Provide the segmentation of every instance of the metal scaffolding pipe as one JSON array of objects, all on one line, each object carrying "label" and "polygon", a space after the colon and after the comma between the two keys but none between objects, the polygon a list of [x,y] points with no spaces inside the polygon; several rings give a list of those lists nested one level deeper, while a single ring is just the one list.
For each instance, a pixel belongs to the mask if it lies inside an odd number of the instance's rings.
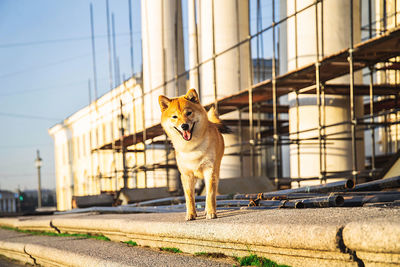
[{"label": "metal scaffolding pipe", "polygon": [[96,60],[95,44],[94,33],[94,27],[93,10],[93,6],[91,2],[90,4],[90,13],[91,31],[91,36],[92,54],[92,59],[93,73],[94,91],[94,95],[95,100],[97,100],[98,94],[97,79]]},{"label": "metal scaffolding pipe", "polygon": [[292,200],[294,201],[288,200],[261,200],[258,202],[259,206],[272,207],[276,206],[282,208],[295,208],[299,209],[304,208],[304,204],[301,201],[297,200]]},{"label": "metal scaffolding pipe", "polygon": [[341,181],[319,185],[309,186],[292,189],[283,190],[272,192],[263,193],[263,198],[267,198],[282,195],[286,195],[292,193],[323,193],[350,189],[354,187],[354,184],[352,180],[345,180]]},{"label": "metal scaffolding pipe", "polygon": [[[369,96],[370,116],[372,124],[374,123],[374,102],[373,97],[374,99],[373,90],[373,68],[371,67],[369,68],[370,72],[369,74],[370,78]],[[371,155],[371,175],[374,173],[375,169],[375,154],[376,156],[375,147],[375,127],[370,126],[369,128],[371,129],[371,137],[372,141],[371,148],[372,148]]]},{"label": "metal scaffolding pipe", "polygon": [[396,193],[392,194],[388,193],[389,194],[374,195],[354,196],[345,196],[344,198],[344,202],[343,206],[348,207],[358,207],[368,203],[393,202],[399,200],[400,200],[400,194]]},{"label": "metal scaffolding pipe", "polygon": [[350,0],[350,41],[349,56],[348,58],[350,70],[349,72],[350,78],[350,108],[351,126],[352,148],[352,173],[354,182],[357,183],[357,176],[358,172],[357,167],[357,157],[356,134],[356,129],[357,123],[355,102],[354,89],[354,62],[353,55],[354,49],[353,16],[353,0]]},{"label": "metal scaffolding pipe", "polygon": [[198,27],[196,21],[196,0],[188,0],[188,32],[189,38],[188,36],[189,50],[189,68],[193,70],[189,70],[189,76],[190,88],[196,88],[201,96],[200,86],[199,81],[200,81],[199,76],[199,71],[198,62],[199,64],[198,35],[197,29]]},{"label": "metal scaffolding pipe", "polygon": [[321,110],[321,95],[320,80],[320,76],[319,47],[319,37],[318,16],[318,0],[315,5],[315,31],[316,49],[315,70],[315,75],[316,95],[317,99],[318,119],[318,141],[319,163],[319,175],[320,183],[322,183],[323,174],[322,173],[322,137]]},{"label": "metal scaffolding pipe", "polygon": [[[336,182],[319,185],[309,186],[292,189],[280,190],[279,191],[260,193],[262,195],[262,199],[272,199],[276,197],[286,196],[295,193],[325,193],[339,191],[343,191],[351,189],[354,187],[354,182],[349,179]],[[258,194],[239,194],[234,196],[235,199],[246,199],[244,198],[250,199],[250,198],[254,199],[258,197]]]},{"label": "metal scaffolding pipe", "polygon": [[391,188],[400,188],[400,176],[396,176],[396,177],[381,179],[378,180],[365,183],[356,185],[351,191],[357,191],[355,192],[364,191],[378,191]]},{"label": "metal scaffolding pipe", "polygon": [[276,186],[279,187],[279,179],[278,158],[278,144],[279,140],[277,120],[278,120],[277,108],[278,100],[277,96],[276,75],[276,63],[275,58],[276,60],[275,41],[276,43],[275,36],[275,0],[273,0],[272,3],[272,44],[273,48],[272,61],[272,78],[273,112],[273,124],[274,156],[273,160],[274,162],[274,181]]},{"label": "metal scaffolding pipe", "polygon": [[333,207],[338,207],[343,206],[344,202],[344,200],[343,196],[339,195],[333,195],[331,196],[320,197],[314,198],[309,198],[301,200],[305,207],[306,208],[314,208]]}]

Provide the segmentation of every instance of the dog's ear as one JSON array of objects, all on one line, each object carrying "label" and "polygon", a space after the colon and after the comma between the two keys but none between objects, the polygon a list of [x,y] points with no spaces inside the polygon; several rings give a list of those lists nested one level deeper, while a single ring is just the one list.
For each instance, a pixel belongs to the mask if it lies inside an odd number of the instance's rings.
[{"label": "dog's ear", "polygon": [[194,103],[199,103],[199,98],[197,93],[195,89],[190,89],[185,96],[185,100],[186,99]]},{"label": "dog's ear", "polygon": [[159,103],[161,110],[162,111],[166,110],[168,107],[171,101],[170,99],[165,96],[161,95],[159,97]]}]

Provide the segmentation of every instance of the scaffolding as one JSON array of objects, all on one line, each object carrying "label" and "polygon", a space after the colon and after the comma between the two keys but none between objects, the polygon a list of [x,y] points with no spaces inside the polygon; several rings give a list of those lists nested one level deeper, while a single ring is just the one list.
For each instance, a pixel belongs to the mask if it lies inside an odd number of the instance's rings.
[{"label": "scaffolding", "polygon": [[[377,22],[373,21],[372,14],[371,0],[361,2],[368,5],[368,24],[361,27],[361,31],[367,31],[367,36],[359,43],[354,43],[353,28],[353,0],[350,5],[350,41],[348,48],[326,56],[318,41],[324,36],[324,27],[318,28],[324,21],[323,8],[317,8],[324,4],[324,0],[317,0],[303,8],[283,18],[277,18],[276,1],[272,0],[272,23],[262,29],[261,4],[257,0],[257,32],[240,42],[219,53],[214,52],[213,56],[158,86],[152,89],[151,93],[169,83],[177,83],[178,79],[186,76],[192,71],[199,70],[202,65],[212,62],[215,72],[216,58],[245,44],[257,43],[257,54],[264,56],[263,45],[264,39],[263,34],[269,32],[272,37],[272,61],[271,78],[266,80],[264,75],[258,74],[262,79],[256,82],[251,81],[251,86],[226,97],[218,97],[218,88],[214,78],[214,101],[205,105],[207,110],[214,105],[220,115],[238,112],[238,118],[224,121],[229,125],[238,127],[239,141],[240,152],[228,154],[238,156],[243,167],[243,157],[249,155],[252,162],[266,160],[262,156],[267,150],[272,151],[273,170],[271,175],[258,164],[259,169],[255,171],[255,164],[250,164],[252,175],[263,175],[274,181],[278,189],[290,187],[290,183],[308,180],[320,180],[321,183],[333,178],[351,178],[357,183],[378,178],[379,170],[375,148],[377,143],[376,136],[376,129],[382,129],[390,136],[394,125],[395,132],[394,149],[390,143],[387,152],[397,152],[399,148],[398,142],[399,136],[398,130],[400,106],[400,85],[397,77],[400,77],[400,29],[397,23],[397,6],[393,15],[385,13],[379,24],[383,25],[383,29],[377,29]],[[126,181],[131,172],[147,172],[165,168],[165,177],[169,186],[169,169],[176,169],[176,165],[169,155],[173,149],[167,137],[161,142],[159,137],[165,135],[160,122],[137,131],[135,126],[134,132],[126,135],[121,125],[121,137],[92,150],[97,152],[107,150],[122,153],[124,159],[126,153],[133,153],[136,159],[140,152],[144,158],[144,164],[131,166],[124,165],[123,176]],[[278,73],[277,29],[290,19],[294,19],[297,33],[297,16],[303,12],[315,9],[315,27],[316,53],[315,62],[299,67],[296,59],[296,69],[284,74]],[[282,177],[282,146],[295,144],[298,148],[308,142],[319,147],[319,175],[315,177]],[[314,94],[317,100],[318,112],[318,127],[301,131],[290,131],[288,121],[282,115],[287,114],[289,107],[280,103],[280,98],[290,93],[295,93],[295,109],[299,109],[299,96],[303,94]],[[327,143],[344,139],[351,143],[352,168],[341,172],[330,172],[326,170]],[[349,96],[350,102],[349,109],[351,120],[333,124],[327,124],[322,115],[326,107],[326,95],[340,95]],[[370,131],[371,147],[370,167],[364,171],[357,168],[357,133]],[[165,145],[165,161],[150,164],[146,163],[146,152],[150,143]],[[374,80],[377,73],[392,73],[396,76],[395,83],[376,84]],[[327,130],[338,125],[350,125],[350,137],[340,137],[344,132],[327,132]],[[355,96],[364,96],[364,114],[356,117]],[[355,84],[354,73],[361,70],[369,80],[369,84]],[[348,84],[332,84],[326,82],[348,74],[350,78]],[[146,94],[142,90],[141,101],[142,125],[145,125],[146,117],[144,110]],[[300,139],[300,133],[317,131],[317,135]],[[246,126],[249,130],[249,138],[245,141],[241,134]],[[387,28],[387,22],[391,17],[395,20],[393,28]],[[143,149],[128,149],[128,147],[143,143]],[[257,71],[264,73],[265,69],[257,61]],[[124,115],[121,101],[120,114],[122,120]],[[249,118],[243,118],[242,113],[247,113]],[[296,33],[295,46],[297,51],[298,46]],[[264,113],[268,119],[261,118]],[[250,60],[251,68],[254,60]]]}]

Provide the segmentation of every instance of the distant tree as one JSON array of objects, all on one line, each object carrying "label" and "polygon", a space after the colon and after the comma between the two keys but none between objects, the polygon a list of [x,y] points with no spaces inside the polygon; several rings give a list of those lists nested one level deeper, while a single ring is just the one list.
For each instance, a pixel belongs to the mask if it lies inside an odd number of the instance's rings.
[{"label": "distant tree", "polygon": [[20,191],[19,196],[20,194],[20,202],[21,212],[33,212],[37,206],[37,198],[30,196],[25,193]]},{"label": "distant tree", "polygon": [[55,206],[55,201],[53,196],[50,192],[47,196],[45,203],[44,201],[44,206]]}]

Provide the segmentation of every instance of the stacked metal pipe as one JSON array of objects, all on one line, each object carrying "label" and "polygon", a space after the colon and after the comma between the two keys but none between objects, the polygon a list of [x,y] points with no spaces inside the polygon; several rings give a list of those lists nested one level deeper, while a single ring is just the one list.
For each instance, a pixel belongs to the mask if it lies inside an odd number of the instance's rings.
[{"label": "stacked metal pipe", "polygon": [[[387,207],[400,206],[400,175],[392,178],[382,179],[357,185],[351,180],[347,180],[319,185],[255,194],[247,194],[223,195],[217,196],[217,209],[221,210],[253,209],[267,209],[290,208],[300,209],[305,208],[348,207]],[[170,197],[114,207],[94,207],[82,209],[75,209],[66,213],[87,212],[110,213],[152,213],[175,212],[185,211],[185,197]],[[196,196],[196,207],[199,211],[204,210],[205,204],[205,196]]]}]

